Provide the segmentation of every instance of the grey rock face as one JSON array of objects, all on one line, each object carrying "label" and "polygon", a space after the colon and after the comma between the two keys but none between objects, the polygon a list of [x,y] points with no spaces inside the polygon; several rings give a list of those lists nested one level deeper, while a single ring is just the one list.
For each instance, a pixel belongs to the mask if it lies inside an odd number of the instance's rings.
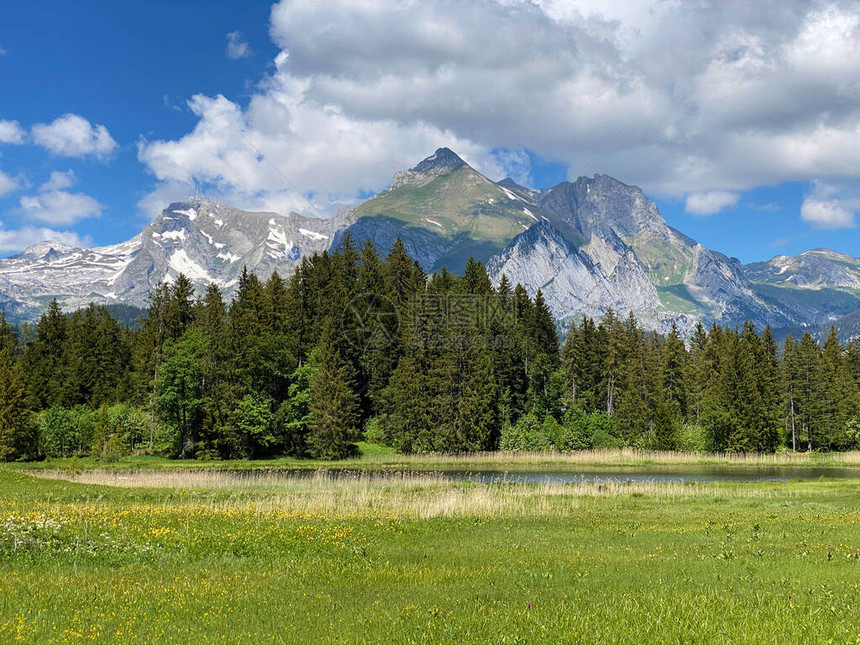
[{"label": "grey rock face", "polygon": [[227,294],[231,293],[244,265],[264,279],[276,270],[287,278],[303,257],[329,248],[336,232],[349,224],[349,211],[331,219],[306,218],[294,213],[284,216],[272,213],[250,213],[205,199],[171,204],[135,238],[119,245],[90,249],[78,249],[50,242],[36,244],[17,256],[0,261],[0,294],[13,304],[6,307],[20,317],[35,316],[51,298],[57,298],[64,307],[72,309],[94,302],[101,303],[122,302],[144,306],[149,294],[157,285],[174,280],[181,272],[190,278],[200,293],[210,282],[218,285]]},{"label": "grey rock face", "polygon": [[780,255],[768,261],[749,264],[743,267],[744,274],[751,282],[809,289],[830,288],[860,290],[860,258],[826,249],[809,250],[795,257]]},{"label": "grey rock face", "polygon": [[[610,308],[622,312],[633,311],[649,329],[667,330],[674,319],[686,333],[699,320],[735,324],[751,318],[758,325],[786,326],[795,323],[793,317],[774,303],[769,303],[749,285],[738,262],[706,248],[668,226],[654,203],[637,187],[624,184],[610,177],[597,175],[593,178],[582,177],[546,190],[529,192],[546,221],[567,244],[570,258],[576,253],[577,260],[559,261],[561,252],[547,244],[534,244],[531,235],[536,226],[520,235],[490,265],[492,277],[497,281],[504,272],[511,281],[542,288],[558,318],[586,315],[599,316]],[[585,279],[582,268],[587,266],[592,277]]]}]

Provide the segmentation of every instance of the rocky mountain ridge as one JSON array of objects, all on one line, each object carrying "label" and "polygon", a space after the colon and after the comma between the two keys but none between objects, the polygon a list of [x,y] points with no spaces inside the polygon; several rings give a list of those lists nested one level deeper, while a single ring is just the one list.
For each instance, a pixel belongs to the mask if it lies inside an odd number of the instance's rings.
[{"label": "rocky mountain ridge", "polygon": [[0,306],[16,317],[33,317],[55,296],[67,309],[93,302],[125,302],[142,306],[152,288],[183,273],[200,287],[212,282],[229,294],[243,265],[265,278],[274,270],[289,276],[302,257],[337,246],[347,230],[359,243],[370,238],[384,254],[399,237],[427,272],[445,267],[458,273],[470,256],[486,263],[493,280],[504,274],[533,293],[540,288],[556,317],[599,316],[611,307],[623,314],[632,309],[647,328],[665,331],[673,322],[688,333],[697,321],[737,325],[748,319],[778,330],[798,331],[840,321],[840,329],[851,329],[860,307],[860,259],[822,249],[747,265],[702,245],[666,224],[655,203],[640,189],[604,175],[587,176],[546,189],[529,189],[508,178],[494,183],[445,147],[412,168],[395,174],[389,187],[354,208],[342,208],[333,219],[307,218],[297,214],[250,213],[203,199],[172,204],[130,241],[109,247],[78,249],[45,241],[0,262]]},{"label": "rocky mountain ridge", "polygon": [[293,213],[287,215],[248,212],[204,199],[171,204],[138,235],[126,242],[114,246],[80,249],[49,241],[34,245],[19,254],[0,261],[0,304],[10,317],[31,318],[38,315],[50,299],[55,298],[68,310],[92,303],[120,302],[142,306],[146,304],[148,294],[157,286],[184,273],[201,290],[213,282],[229,294],[244,266],[266,279],[274,270],[289,276],[301,258],[329,248],[336,231],[350,223],[338,216],[332,219],[309,218]]}]

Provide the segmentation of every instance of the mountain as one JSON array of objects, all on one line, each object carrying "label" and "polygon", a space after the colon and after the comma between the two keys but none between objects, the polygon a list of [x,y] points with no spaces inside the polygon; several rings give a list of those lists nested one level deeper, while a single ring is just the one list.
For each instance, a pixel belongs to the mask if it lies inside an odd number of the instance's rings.
[{"label": "mountain", "polygon": [[860,318],[857,314],[860,309],[860,258],[826,249],[819,248],[807,251],[797,256],[777,256],[768,261],[748,264],[743,267],[744,274],[756,291],[763,297],[780,302],[783,307],[793,312],[795,318],[801,318],[813,334],[820,337],[826,335],[831,325],[835,327],[842,340],[847,340],[860,332]]},{"label": "mountain", "polygon": [[330,219],[308,218],[292,213],[288,216],[271,213],[248,212],[206,200],[194,200],[187,202],[173,203],[131,240],[118,245],[82,250],[53,242],[43,242],[30,247],[20,254],[0,261],[0,303],[12,318],[35,317],[53,297],[65,308],[74,309],[93,301],[99,303],[121,302],[140,306],[145,305],[148,293],[162,282],[173,280],[181,272],[191,279],[200,291],[211,281],[229,292],[237,282],[243,266],[265,278],[276,270],[288,277],[302,257],[328,249],[336,232],[350,223],[342,217]]},{"label": "mountain", "polygon": [[247,212],[203,199],[171,204],[135,238],[114,246],[82,250],[51,242],[40,243],[11,258],[0,260],[0,305],[13,318],[34,318],[54,296],[68,309],[95,302],[145,305],[150,290],[182,272],[201,288],[212,281],[229,295],[244,265],[265,279],[275,270],[288,277],[302,257],[336,246],[348,230],[359,244],[369,238],[383,254],[401,237],[410,253],[428,273],[446,267],[460,273],[470,255],[485,263],[494,281],[504,275],[534,293],[540,288],[555,316],[561,320],[583,315],[600,316],[611,307],[623,315],[633,310],[647,328],[665,331],[675,322],[687,334],[697,322],[739,325],[748,319],[783,334],[809,330],[819,335],[833,323],[844,338],[860,329],[860,259],[824,249],[747,265],[705,246],[667,225],[655,203],[640,189],[604,175],[586,176],[539,191],[524,187],[509,178],[495,183],[478,172],[452,151],[442,147],[412,168],[395,174],[388,188],[353,208],[341,209],[333,219]]},{"label": "mountain", "polygon": [[436,271],[445,265],[449,270],[461,272],[469,256],[485,260],[499,252],[518,234],[527,229],[538,220],[533,202],[502,183],[494,183],[476,171],[448,148],[440,148],[432,155],[409,170],[396,173],[387,189],[357,206],[349,213],[354,222],[348,229],[359,243],[366,239],[372,240],[380,251],[387,251],[398,237],[403,240],[407,250],[426,271]]},{"label": "mountain", "polygon": [[[739,261],[710,250],[667,225],[656,205],[639,189],[607,176],[596,175],[532,193],[536,208],[547,217],[540,234],[543,243],[534,244],[537,234],[534,229],[517,236],[487,267],[496,281],[504,273],[514,283],[521,282],[531,290],[541,289],[556,316],[560,318],[584,315],[600,315],[610,307],[624,313],[632,309],[647,327],[666,331],[674,320],[685,331],[690,331],[697,320],[717,320],[731,325],[750,318],[760,325],[786,326],[796,323],[781,307],[758,294],[746,280]],[[562,239],[566,246],[564,261],[550,260],[549,240],[560,249]],[[581,280],[582,267],[590,267],[591,282]]]}]

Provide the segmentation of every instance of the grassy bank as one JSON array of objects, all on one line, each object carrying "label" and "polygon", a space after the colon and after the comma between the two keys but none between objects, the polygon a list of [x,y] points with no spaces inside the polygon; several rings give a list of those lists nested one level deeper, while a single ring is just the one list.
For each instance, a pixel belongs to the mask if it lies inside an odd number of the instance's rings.
[{"label": "grassy bank", "polygon": [[76,459],[56,459],[9,465],[24,470],[66,470],[73,467],[83,470],[207,470],[308,470],[327,469],[350,470],[412,470],[416,471],[451,470],[574,470],[579,469],[673,467],[698,466],[802,468],[841,467],[860,468],[860,452],[743,454],[666,452],[626,449],[588,450],[569,453],[547,452],[494,452],[451,454],[402,454],[383,446],[360,442],[360,457],[335,461],[286,458],[259,460],[231,460],[215,461],[179,460],[162,457],[142,456],[127,457],[112,463],[104,463],[91,458]]},{"label": "grassy bank", "polygon": [[434,475],[358,474],[352,478],[298,478],[260,472],[239,482],[216,472],[81,473],[74,482],[31,475],[0,468],[0,641],[48,642],[465,642],[469,643],[618,642],[852,642],[860,639],[860,484],[853,481],[769,482],[750,484],[592,484],[548,485],[455,483]]}]

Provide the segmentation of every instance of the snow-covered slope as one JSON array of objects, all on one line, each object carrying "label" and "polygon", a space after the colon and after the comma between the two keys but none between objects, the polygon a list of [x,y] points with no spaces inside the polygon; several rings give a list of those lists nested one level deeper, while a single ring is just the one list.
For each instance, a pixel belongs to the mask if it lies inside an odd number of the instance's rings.
[{"label": "snow-covered slope", "polygon": [[90,249],[79,249],[53,242],[43,242],[30,247],[20,254],[0,261],[0,304],[12,317],[23,318],[36,316],[53,297],[69,310],[94,302],[100,303],[121,302],[145,306],[147,296],[154,287],[183,273],[202,290],[209,283],[217,284],[229,293],[245,265],[265,280],[275,270],[288,277],[303,256],[329,248],[336,232],[349,223],[341,217],[329,219],[306,218],[294,213],[286,217],[278,214],[247,212],[207,200],[194,200],[170,205],[137,236],[122,244]]}]

